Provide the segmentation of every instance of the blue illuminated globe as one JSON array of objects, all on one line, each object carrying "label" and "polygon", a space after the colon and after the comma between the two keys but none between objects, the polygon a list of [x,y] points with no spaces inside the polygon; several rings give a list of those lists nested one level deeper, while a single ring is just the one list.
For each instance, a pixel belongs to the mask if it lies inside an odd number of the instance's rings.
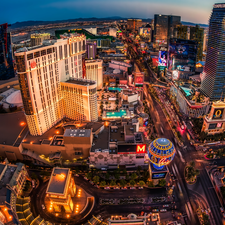
[{"label": "blue illuminated globe", "polygon": [[174,146],[171,141],[165,138],[159,138],[155,140],[149,145],[148,152],[148,156],[151,163],[152,161],[153,166],[158,170],[163,169],[164,166],[169,164],[173,159],[175,155],[175,150]]}]

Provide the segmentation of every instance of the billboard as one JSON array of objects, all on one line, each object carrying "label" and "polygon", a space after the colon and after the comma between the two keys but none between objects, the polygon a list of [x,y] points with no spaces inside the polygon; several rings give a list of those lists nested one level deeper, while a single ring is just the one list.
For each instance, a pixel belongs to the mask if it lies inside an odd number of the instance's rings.
[{"label": "billboard", "polygon": [[118,150],[117,154],[145,154],[147,152],[146,147],[146,145],[144,144],[135,144],[133,145],[118,145]]},{"label": "billboard", "polygon": [[214,124],[209,124],[208,130],[209,128],[209,130],[214,129],[218,129],[222,128],[223,123],[212,123]]},{"label": "billboard", "polygon": [[217,119],[222,119],[224,108],[219,108],[221,109],[215,109],[213,114],[213,118],[211,118],[216,120]]},{"label": "billboard", "polygon": [[134,80],[136,88],[137,87],[143,87],[144,79],[144,74],[140,72],[136,72],[134,78],[135,76],[135,80]]},{"label": "billboard", "polygon": [[195,70],[196,61],[197,49],[197,42],[195,41],[179,39],[170,39],[169,47],[168,60],[168,69],[171,70],[175,70],[177,69],[181,71],[187,71],[194,72]]},{"label": "billboard", "polygon": [[160,179],[165,178],[165,177],[167,173],[168,172],[162,172],[158,173],[152,173],[152,179]]},{"label": "billboard", "polygon": [[167,51],[159,51],[159,53],[158,66],[165,67],[167,66]]}]

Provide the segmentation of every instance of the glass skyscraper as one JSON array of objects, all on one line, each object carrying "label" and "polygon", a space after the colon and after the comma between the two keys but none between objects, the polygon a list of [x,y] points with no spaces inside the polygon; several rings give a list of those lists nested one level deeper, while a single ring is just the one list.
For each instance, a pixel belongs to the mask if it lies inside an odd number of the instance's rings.
[{"label": "glass skyscraper", "polygon": [[7,32],[8,23],[7,25],[7,23],[5,24],[0,25],[0,80],[4,80],[9,79],[15,76],[14,70],[12,53],[11,42],[11,38],[10,33]]},{"label": "glass skyscraper", "polygon": [[224,99],[225,95],[225,4],[215,4],[211,16],[209,26],[208,44],[207,51],[206,61],[204,70],[202,76],[201,91],[210,98],[211,101],[215,101],[217,100]]}]

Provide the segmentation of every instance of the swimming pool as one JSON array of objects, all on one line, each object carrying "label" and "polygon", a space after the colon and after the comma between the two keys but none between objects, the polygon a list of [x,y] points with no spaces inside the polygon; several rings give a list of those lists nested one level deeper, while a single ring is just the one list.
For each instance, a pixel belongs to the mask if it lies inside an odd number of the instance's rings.
[{"label": "swimming pool", "polygon": [[182,87],[181,88],[185,93],[187,97],[191,95],[192,93],[192,92],[190,88]]},{"label": "swimming pool", "polygon": [[116,87],[108,87],[108,90],[111,91],[117,91],[121,92],[122,88]]},{"label": "swimming pool", "polygon": [[121,110],[118,112],[106,112],[106,117],[108,118],[119,117],[126,116],[127,115],[126,110]]}]

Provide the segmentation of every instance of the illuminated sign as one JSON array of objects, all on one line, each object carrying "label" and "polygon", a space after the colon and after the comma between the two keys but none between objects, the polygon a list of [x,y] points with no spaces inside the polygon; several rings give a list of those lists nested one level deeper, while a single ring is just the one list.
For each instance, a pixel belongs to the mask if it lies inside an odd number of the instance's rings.
[{"label": "illuminated sign", "polygon": [[167,64],[167,51],[159,51],[159,52],[158,66],[165,66],[166,68]]},{"label": "illuminated sign", "polygon": [[84,35],[80,36],[76,36],[70,37],[68,40],[69,45],[70,44],[77,41],[82,39],[84,36]]},{"label": "illuminated sign", "polygon": [[135,73],[135,86],[141,87],[140,86],[142,87],[144,82],[144,74],[140,72],[141,73]]},{"label": "illuminated sign", "polygon": [[168,158],[162,158],[159,160],[159,164],[164,165],[170,164],[168,163],[170,162]]},{"label": "illuminated sign", "polygon": [[222,118],[224,109],[222,108],[220,109],[215,109],[214,112],[212,120],[213,119],[221,119]]},{"label": "illuminated sign", "polygon": [[32,63],[31,61],[31,65],[30,63],[32,69],[34,69],[36,66],[36,62],[34,60]]},{"label": "illuminated sign", "polygon": [[146,145],[144,144],[142,145],[137,145],[136,149],[136,153],[146,153]]},{"label": "illuminated sign", "polygon": [[156,179],[165,178],[165,177],[167,173],[165,172],[161,173],[153,173],[152,175],[152,179]]}]

